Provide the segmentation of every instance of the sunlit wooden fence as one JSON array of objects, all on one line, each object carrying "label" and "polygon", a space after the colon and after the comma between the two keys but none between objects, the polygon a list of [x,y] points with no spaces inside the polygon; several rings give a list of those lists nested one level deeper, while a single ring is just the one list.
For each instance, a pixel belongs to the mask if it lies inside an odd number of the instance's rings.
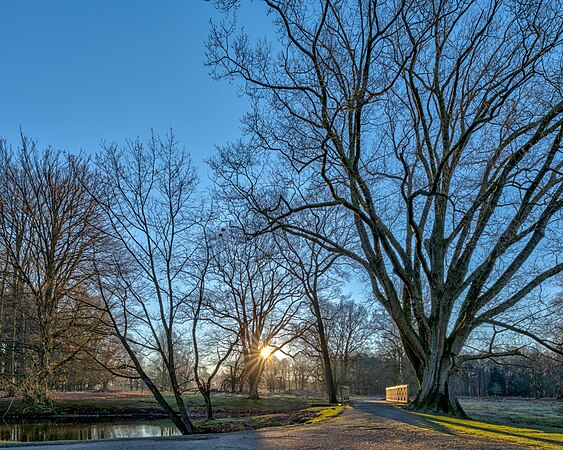
[{"label": "sunlit wooden fence", "polygon": [[386,401],[394,402],[399,403],[408,403],[409,401],[408,389],[408,385],[396,385],[398,386],[386,387]]}]

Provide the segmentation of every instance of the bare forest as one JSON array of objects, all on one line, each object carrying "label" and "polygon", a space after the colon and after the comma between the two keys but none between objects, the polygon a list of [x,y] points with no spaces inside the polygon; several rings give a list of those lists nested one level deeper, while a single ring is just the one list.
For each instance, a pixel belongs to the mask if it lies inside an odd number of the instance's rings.
[{"label": "bare forest", "polygon": [[52,407],[52,392],[115,389],[148,390],[183,435],[195,432],[186,395],[197,391],[205,400],[207,418],[213,418],[212,392],[243,393],[253,400],[272,393],[321,393],[332,405],[340,401],[341,386],[349,386],[353,395],[382,395],[387,385],[408,384],[413,394],[410,409],[465,416],[459,396],[563,398],[563,143],[563,12],[561,2],[501,0],[390,1],[376,2],[370,0],[262,1],[278,35],[267,40],[247,33],[236,24],[238,1],[214,0],[224,19],[210,25],[205,64],[214,77],[231,81],[253,105],[242,119],[240,140],[220,144],[204,169],[195,165],[173,131],[101,145],[96,154],[75,154],[39,146],[24,134],[19,142],[0,141],[0,392],[38,412]]}]

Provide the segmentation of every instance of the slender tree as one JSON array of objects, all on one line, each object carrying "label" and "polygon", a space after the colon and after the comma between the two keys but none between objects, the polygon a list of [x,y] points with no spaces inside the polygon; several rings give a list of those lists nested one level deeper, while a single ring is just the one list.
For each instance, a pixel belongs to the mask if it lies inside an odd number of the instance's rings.
[{"label": "slender tree", "polygon": [[327,297],[334,293],[335,280],[330,278],[330,273],[338,258],[337,254],[325,251],[322,247],[311,241],[298,239],[291,235],[276,236],[280,249],[280,253],[287,269],[300,283],[314,320],[315,342],[314,348],[318,348],[322,362],[326,392],[330,403],[338,403],[337,388],[331,360],[331,355],[326,328],[327,315],[322,303],[327,301]]},{"label": "slender tree", "polygon": [[[210,229],[209,222],[203,227],[200,239],[200,258],[196,265],[199,279],[196,299],[193,306],[193,313],[192,338],[194,349],[194,379],[200,392],[204,399],[207,419],[213,419],[213,413],[211,395],[212,383],[222,366],[229,358],[233,350],[238,343],[238,336],[231,334],[229,326],[224,324],[222,320],[213,317],[212,312],[208,306],[213,303],[213,295],[207,284],[210,278],[210,271],[213,265],[215,249],[213,245],[214,240],[209,235]],[[210,368],[204,376],[203,363],[209,364]],[[215,349],[204,353],[201,349],[203,342],[207,349]]]},{"label": "slender tree", "polygon": [[[192,297],[198,285],[189,268],[198,245],[195,238],[198,220],[194,204],[197,177],[187,154],[179,148],[172,133],[163,139],[153,135],[146,145],[137,140],[128,142],[124,147],[105,145],[96,163],[102,182],[103,194],[95,197],[98,206],[107,218],[108,235],[114,242],[113,248],[99,251],[97,263],[98,276],[97,291],[107,318],[105,324],[112,329],[126,351],[136,371],[182,434],[188,434],[194,431],[182,394],[187,387],[183,378],[183,361],[178,360],[181,335],[190,336],[189,322]],[[174,403],[179,415],[165,398],[155,382],[151,377],[144,362],[156,358],[162,365],[174,397]]]}]

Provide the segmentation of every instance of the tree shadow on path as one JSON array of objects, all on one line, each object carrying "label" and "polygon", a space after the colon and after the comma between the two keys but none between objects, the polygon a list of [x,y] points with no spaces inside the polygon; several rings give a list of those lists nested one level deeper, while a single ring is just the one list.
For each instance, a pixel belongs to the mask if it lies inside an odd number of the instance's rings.
[{"label": "tree shadow on path", "polygon": [[417,414],[407,411],[402,407],[383,400],[377,400],[368,400],[352,403],[353,407],[359,410],[381,418],[393,420],[413,426],[433,430],[450,435],[454,435],[448,428],[432,422]]}]

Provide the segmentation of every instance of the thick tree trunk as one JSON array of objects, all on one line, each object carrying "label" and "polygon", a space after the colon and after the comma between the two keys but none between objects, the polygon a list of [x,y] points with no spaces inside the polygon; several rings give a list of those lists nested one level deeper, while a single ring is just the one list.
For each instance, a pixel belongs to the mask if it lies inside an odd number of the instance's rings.
[{"label": "thick tree trunk", "polygon": [[323,352],[323,366],[325,375],[327,394],[329,403],[334,404],[338,403],[336,385],[334,381],[334,378],[330,361],[330,357],[327,350],[327,353]]},{"label": "thick tree trunk", "polygon": [[444,413],[449,415],[466,418],[468,418],[451,387],[451,381],[455,372],[455,365],[452,357],[447,355],[440,358],[433,356],[429,357],[424,368],[419,372],[421,376],[419,379],[420,390],[417,396],[410,406],[412,410]]},{"label": "thick tree trunk", "polygon": [[260,399],[258,390],[259,384],[259,378],[256,373],[252,373],[250,377],[249,378],[249,395],[248,399],[256,400]]},{"label": "thick tree trunk", "polygon": [[247,380],[249,384],[249,399],[255,400],[259,400],[259,385],[264,366],[264,358],[261,357],[259,348],[257,345],[245,355],[245,369],[247,372]]}]

